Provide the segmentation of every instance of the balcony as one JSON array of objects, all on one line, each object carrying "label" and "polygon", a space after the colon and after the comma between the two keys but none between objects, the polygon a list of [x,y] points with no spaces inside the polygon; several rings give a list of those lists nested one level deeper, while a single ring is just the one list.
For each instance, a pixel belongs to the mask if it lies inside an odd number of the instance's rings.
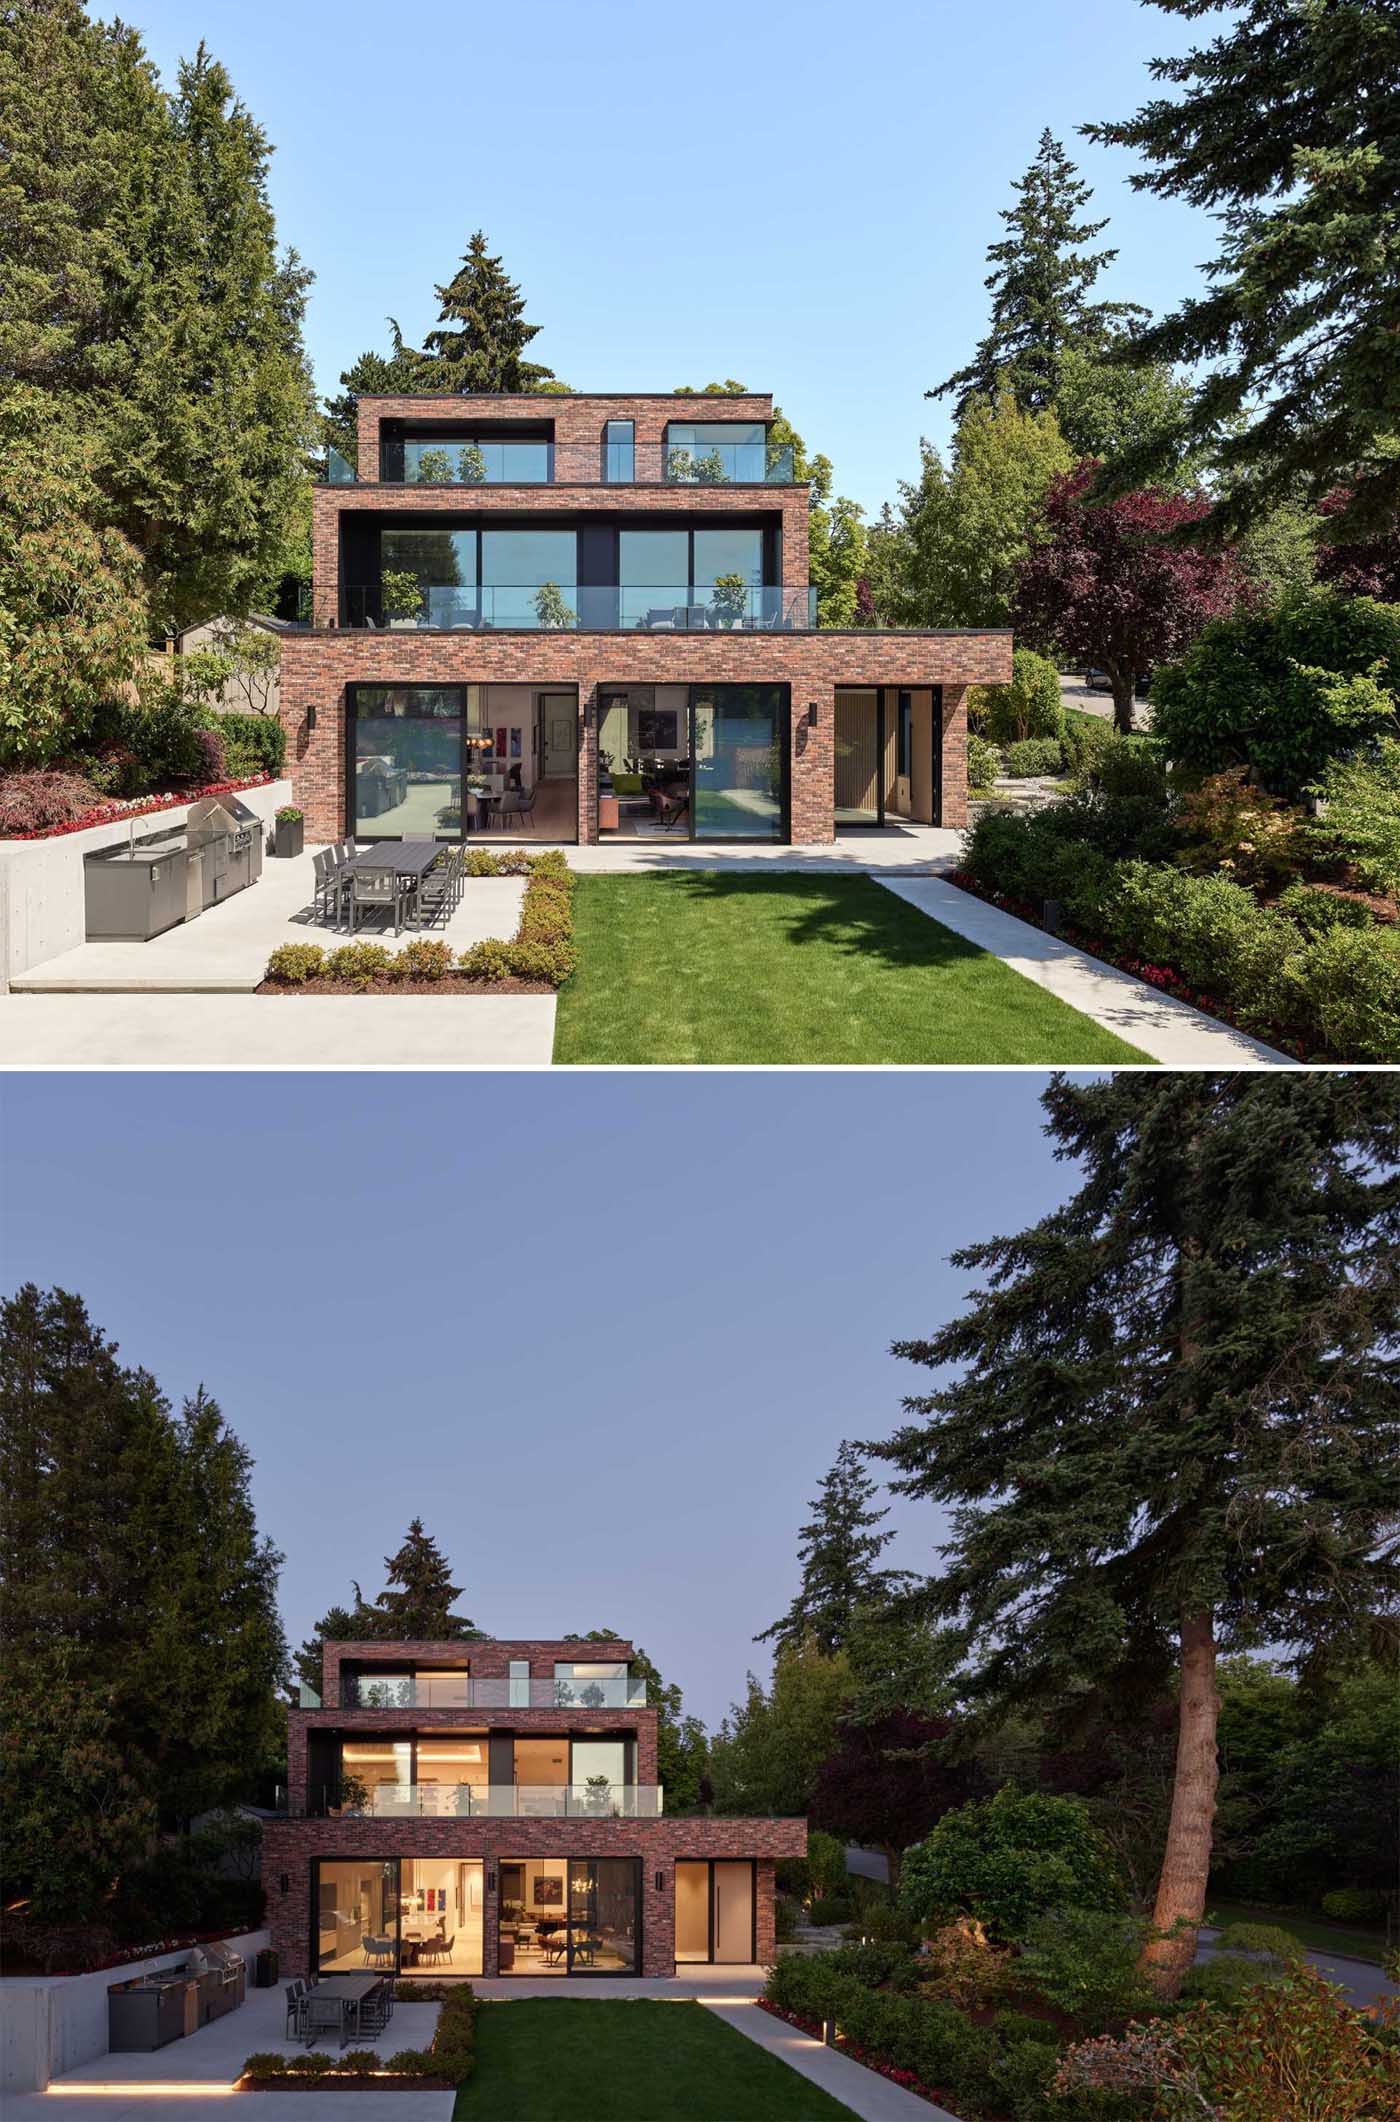
[{"label": "balcony", "polygon": [[[788,486],[807,483],[796,479],[792,447],[758,438],[739,441],[623,442],[600,440],[586,443],[525,440],[405,439],[401,449],[384,449],[379,483],[429,486],[655,484]],[[358,471],[348,458],[332,446],[327,453],[325,480],[330,485],[358,484]]]},{"label": "balcony", "polygon": [[647,1705],[646,1682],[641,1678],[593,1678],[589,1679],[480,1677],[451,1673],[384,1673],[343,1674],[341,1688],[342,1706],[369,1709],[581,1709],[585,1710],[643,1708]]},{"label": "balcony", "polygon": [[585,1818],[659,1818],[664,1810],[661,1785],[609,1783],[601,1780],[581,1785],[475,1784],[442,1782],[358,1784],[347,1782],[311,1787],[303,1809],[293,1800],[288,1809],[295,1816],[319,1818]]},{"label": "balcony", "polygon": [[410,587],[367,584],[341,587],[339,625],[370,630],[534,631],[759,632],[809,631],[817,625],[817,591],[810,587],[727,585],[584,585],[550,584],[459,586],[415,584]]}]

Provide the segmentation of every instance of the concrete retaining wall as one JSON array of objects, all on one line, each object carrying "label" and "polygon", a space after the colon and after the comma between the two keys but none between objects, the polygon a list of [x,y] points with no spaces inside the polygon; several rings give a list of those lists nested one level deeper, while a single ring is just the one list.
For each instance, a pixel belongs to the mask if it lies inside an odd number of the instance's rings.
[{"label": "concrete retaining wall", "polygon": [[[182,1965],[192,1949],[188,1947],[77,1976],[15,1977],[0,1980],[0,2093],[45,2092],[51,2079],[108,2053],[108,1990],[112,1985],[158,1970]],[[226,1943],[249,1962],[248,1981],[252,1980],[252,1955],[271,1942],[269,1930],[263,1929],[229,1938]]]},{"label": "concrete retaining wall", "polygon": [[[83,858],[87,853],[125,842],[131,830],[138,837],[184,824],[191,806],[183,804],[139,817],[39,840],[0,842],[0,992],[5,990],[14,976],[85,942],[85,903]],[[242,791],[239,798],[269,826],[275,810],[294,801],[291,781],[284,779]]]}]

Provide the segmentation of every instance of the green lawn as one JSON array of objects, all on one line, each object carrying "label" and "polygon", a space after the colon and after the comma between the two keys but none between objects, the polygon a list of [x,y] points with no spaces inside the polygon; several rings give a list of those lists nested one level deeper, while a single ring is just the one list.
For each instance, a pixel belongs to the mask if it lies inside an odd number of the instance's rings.
[{"label": "green lawn", "polygon": [[1147,1061],[1142,1054],[866,877],[780,873],[741,876],[699,871],[646,876],[586,874],[577,880],[575,911],[579,967],[560,993],[553,1059],[562,1064],[1121,1064]]},{"label": "green lawn", "polygon": [[1267,1924],[1291,1933],[1306,1949],[1336,1953],[1381,1965],[1384,1937],[1382,1930],[1332,1924],[1325,1920],[1257,1906],[1227,1902],[1213,1898],[1208,1901],[1206,1920],[1212,1926],[1221,1927],[1238,1922]]},{"label": "green lawn", "polygon": [[850,2122],[851,2111],[719,2019],[703,2005],[688,2001],[549,1998],[484,2002],[477,2017],[477,2068],[471,2080],[457,2093],[454,2122],[654,2122],[739,2122],[739,2118],[763,2118],[763,2122]]}]

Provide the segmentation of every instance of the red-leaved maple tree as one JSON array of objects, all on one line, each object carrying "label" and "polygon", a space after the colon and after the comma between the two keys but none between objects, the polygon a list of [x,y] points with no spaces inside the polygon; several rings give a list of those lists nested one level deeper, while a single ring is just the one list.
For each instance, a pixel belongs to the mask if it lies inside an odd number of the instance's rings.
[{"label": "red-leaved maple tree", "polygon": [[1204,549],[1178,541],[1183,529],[1207,515],[1209,502],[1148,488],[1108,501],[1089,501],[1097,465],[1089,459],[1049,488],[1040,520],[1041,535],[1020,565],[1013,618],[1018,631],[1029,644],[1103,670],[1111,681],[1116,726],[1131,731],[1134,690],[1139,677],[1183,652],[1209,619],[1228,614],[1249,597],[1248,585],[1232,549]]}]

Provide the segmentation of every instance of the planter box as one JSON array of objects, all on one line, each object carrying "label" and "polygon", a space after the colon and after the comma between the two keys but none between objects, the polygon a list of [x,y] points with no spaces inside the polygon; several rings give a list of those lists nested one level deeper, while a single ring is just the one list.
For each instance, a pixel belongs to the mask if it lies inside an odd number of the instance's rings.
[{"label": "planter box", "polygon": [[299,857],[303,851],[305,818],[299,818],[293,821],[274,820],[274,840],[273,853],[277,858]]}]

